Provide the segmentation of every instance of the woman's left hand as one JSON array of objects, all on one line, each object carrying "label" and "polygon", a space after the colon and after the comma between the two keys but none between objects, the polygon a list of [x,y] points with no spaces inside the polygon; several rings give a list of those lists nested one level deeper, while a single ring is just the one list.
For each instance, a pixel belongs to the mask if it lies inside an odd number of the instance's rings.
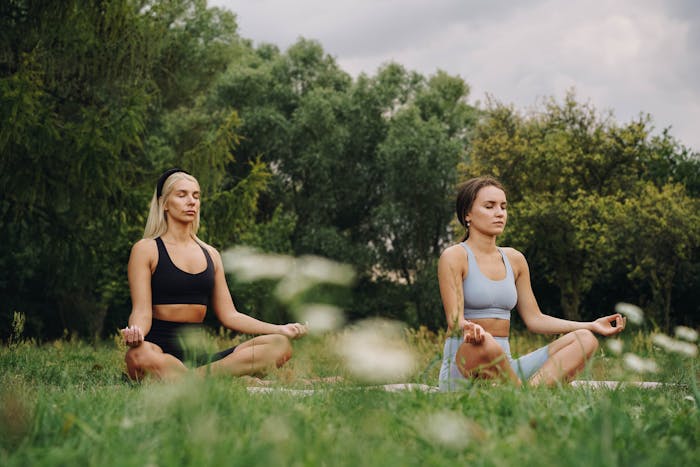
[{"label": "woman's left hand", "polygon": [[122,335],[124,339],[125,344],[130,347],[136,347],[140,345],[144,342],[144,337],[143,332],[139,326],[134,325],[132,326],[128,326],[121,330]]},{"label": "woman's left hand", "polygon": [[279,333],[291,339],[294,339],[302,337],[306,334],[307,328],[304,324],[298,323],[290,323],[279,326],[280,330]]},{"label": "woman's left hand", "polygon": [[620,313],[599,318],[592,322],[592,326],[591,331],[604,336],[609,336],[617,334],[624,330],[626,323],[626,319]]}]

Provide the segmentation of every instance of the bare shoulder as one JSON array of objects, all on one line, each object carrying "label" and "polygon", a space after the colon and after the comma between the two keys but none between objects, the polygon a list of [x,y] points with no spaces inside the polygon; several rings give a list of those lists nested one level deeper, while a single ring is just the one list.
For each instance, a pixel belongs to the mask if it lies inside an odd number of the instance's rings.
[{"label": "bare shoulder", "polygon": [[461,270],[465,274],[468,266],[468,260],[466,252],[460,244],[455,244],[445,249],[441,254],[439,259],[438,268],[448,267],[453,270],[456,269]]},{"label": "bare shoulder", "polygon": [[510,262],[514,270],[517,272],[521,271],[523,268],[527,269],[527,261],[525,257],[521,252],[514,248],[510,247],[501,247],[502,250]]},{"label": "bare shoulder", "polygon": [[441,261],[443,259],[451,261],[456,260],[458,261],[466,258],[466,252],[460,244],[456,244],[444,249],[440,257]]},{"label": "bare shoulder", "polygon": [[134,255],[140,256],[142,255],[149,256],[157,254],[157,246],[155,240],[153,239],[144,238],[136,242],[132,247],[131,253]]},{"label": "bare shoulder", "polygon": [[153,269],[158,260],[158,251],[156,243],[154,239],[141,239],[132,246],[129,262],[129,267],[135,266],[139,266],[149,267]]},{"label": "bare shoulder", "polygon": [[211,256],[216,258],[220,258],[220,255],[217,249],[210,245],[200,240],[198,240],[198,242],[202,247],[206,249],[206,250]]},{"label": "bare shoulder", "polygon": [[208,252],[211,257],[214,264],[215,270],[219,269],[220,265],[223,265],[222,259],[220,254],[217,249],[210,245],[198,239],[197,238],[198,243]]},{"label": "bare shoulder", "polygon": [[518,250],[514,248],[510,247],[501,247],[501,250],[505,253],[509,260],[518,260],[522,261],[525,260],[525,256]]}]

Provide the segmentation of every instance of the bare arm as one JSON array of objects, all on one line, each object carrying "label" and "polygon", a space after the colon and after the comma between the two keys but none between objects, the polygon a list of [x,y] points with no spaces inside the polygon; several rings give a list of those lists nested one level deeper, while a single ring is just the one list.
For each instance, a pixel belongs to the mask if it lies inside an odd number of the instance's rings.
[{"label": "bare arm", "polygon": [[591,322],[581,322],[562,319],[543,314],[538,305],[531,287],[529,268],[525,257],[519,251],[509,248],[506,252],[513,268],[518,298],[517,309],[529,330],[536,333],[547,334],[554,334],[565,333],[581,329],[586,329],[599,334],[607,336],[619,333],[624,329],[625,321],[619,313],[603,317]]},{"label": "bare arm", "polygon": [[463,269],[467,267],[464,263],[463,259],[463,255],[458,246],[453,246],[445,250],[441,255],[438,262],[438,278],[440,293],[447,322],[448,330],[448,334],[452,334],[459,330],[463,329],[465,322],[463,310],[463,306],[464,301],[462,284],[463,280]]},{"label": "bare arm", "polygon": [[233,302],[226,280],[223,265],[220,254],[213,248],[209,247],[208,250],[210,252],[215,268],[215,283],[211,299],[211,303],[217,317],[224,327],[239,332],[246,334],[281,334],[291,338],[295,338],[303,336],[306,332],[306,327],[298,323],[291,323],[283,325],[276,325],[259,320],[237,311]]},{"label": "bare arm", "polygon": [[132,304],[132,311],[129,318],[128,327],[122,330],[127,345],[135,347],[141,344],[151,328],[152,320],[151,281],[152,266],[157,260],[157,250],[153,241],[144,239],[136,243],[132,248],[128,266],[128,275]]},{"label": "bare arm", "polygon": [[473,344],[482,344],[486,331],[479,325],[464,319],[464,306],[463,283],[464,279],[468,273],[468,263],[465,251],[457,244],[443,251],[438,263],[438,279],[441,296],[448,326],[448,336],[460,336],[465,342]]}]

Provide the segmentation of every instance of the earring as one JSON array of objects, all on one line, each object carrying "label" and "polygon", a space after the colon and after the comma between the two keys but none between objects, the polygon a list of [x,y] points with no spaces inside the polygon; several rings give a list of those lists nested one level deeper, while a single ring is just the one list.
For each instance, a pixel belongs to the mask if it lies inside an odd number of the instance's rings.
[{"label": "earring", "polygon": [[465,219],[466,224],[466,228],[469,229],[470,225],[470,221],[466,220]]}]

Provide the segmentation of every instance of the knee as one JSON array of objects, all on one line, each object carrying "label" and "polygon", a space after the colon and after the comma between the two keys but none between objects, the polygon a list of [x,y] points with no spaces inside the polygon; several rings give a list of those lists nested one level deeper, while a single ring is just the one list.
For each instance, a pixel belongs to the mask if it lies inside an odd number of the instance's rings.
[{"label": "knee", "polygon": [[144,369],[145,365],[143,353],[140,348],[132,348],[127,351],[125,357],[125,361],[127,368],[128,375],[131,379],[138,380],[142,378],[144,374]]},{"label": "knee", "polygon": [[484,337],[484,339],[481,344],[470,346],[470,352],[472,353],[479,364],[487,364],[492,362],[503,355],[503,350],[502,348],[491,334],[487,332]]},{"label": "knee", "polygon": [[151,370],[159,366],[158,354],[150,348],[141,345],[141,346],[129,349],[126,354],[125,361],[129,370],[133,370],[144,371]]},{"label": "knee", "polygon": [[272,335],[273,344],[277,350],[276,366],[280,367],[290,360],[292,356],[292,346],[289,338],[280,334]]},{"label": "knee", "polygon": [[458,350],[456,356],[456,365],[460,372],[466,377],[478,376],[484,369],[499,365],[500,360],[504,358],[505,354],[502,348],[496,340],[490,333],[486,333],[483,341],[479,344],[462,344]]},{"label": "knee", "polygon": [[489,363],[502,356],[504,352],[502,347],[490,333],[486,333],[483,344],[483,354],[488,363]]},{"label": "knee", "polygon": [[585,329],[580,329],[573,332],[578,343],[580,343],[584,350],[587,356],[591,356],[597,349],[599,345],[598,341],[593,332],[589,330]]},{"label": "knee", "polygon": [[140,367],[141,358],[140,353],[136,348],[130,348],[126,353],[125,358],[125,362],[128,368],[136,368]]}]

